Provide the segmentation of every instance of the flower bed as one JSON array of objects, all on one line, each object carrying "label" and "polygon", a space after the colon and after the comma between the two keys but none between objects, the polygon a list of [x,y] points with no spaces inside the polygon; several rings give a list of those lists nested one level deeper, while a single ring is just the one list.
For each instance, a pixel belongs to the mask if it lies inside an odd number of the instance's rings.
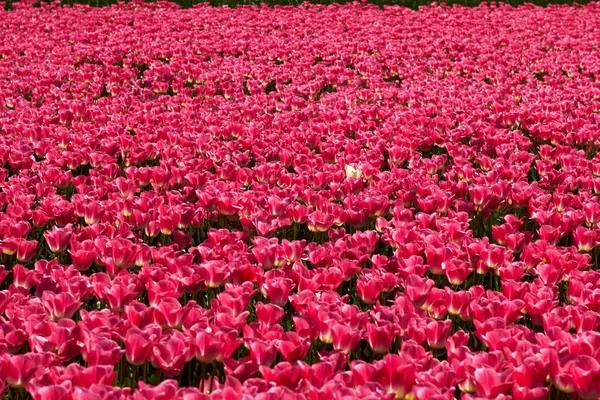
[{"label": "flower bed", "polygon": [[183,10],[166,3],[130,3],[106,8],[15,5],[14,12],[0,12],[0,249],[0,391],[10,398],[61,399],[455,399],[600,398],[600,227],[600,112],[600,12],[595,3],[582,7],[432,7],[414,11],[400,7],[334,6],[212,8],[204,6]]}]

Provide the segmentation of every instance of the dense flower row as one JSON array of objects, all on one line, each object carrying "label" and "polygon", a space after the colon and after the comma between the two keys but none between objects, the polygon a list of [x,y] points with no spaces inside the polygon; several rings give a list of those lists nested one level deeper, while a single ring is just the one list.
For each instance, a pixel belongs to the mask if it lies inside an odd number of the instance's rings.
[{"label": "dense flower row", "polygon": [[600,10],[595,3],[584,7],[483,6],[473,9],[439,6],[413,11],[399,7],[379,8],[363,5],[178,9],[173,5],[131,3],[100,9],[42,4],[38,9],[19,2],[14,12],[0,12],[0,323],[0,390],[11,398],[60,399],[455,399],[600,399],[600,155],[596,155],[600,137]]}]

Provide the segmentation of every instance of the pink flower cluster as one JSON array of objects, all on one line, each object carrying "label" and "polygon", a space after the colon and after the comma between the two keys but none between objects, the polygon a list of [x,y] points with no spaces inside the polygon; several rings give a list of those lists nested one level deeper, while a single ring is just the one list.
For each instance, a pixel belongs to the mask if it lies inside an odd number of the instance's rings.
[{"label": "pink flower cluster", "polygon": [[0,11],[0,391],[11,397],[60,400],[131,399],[411,399],[600,399],[600,97],[600,9],[596,3],[585,6],[511,7],[496,4],[474,8],[435,6],[413,11],[400,7],[379,8],[357,4],[325,6],[212,8],[205,5],[183,10],[169,4],[132,2],[106,8],[14,5],[15,12]]}]

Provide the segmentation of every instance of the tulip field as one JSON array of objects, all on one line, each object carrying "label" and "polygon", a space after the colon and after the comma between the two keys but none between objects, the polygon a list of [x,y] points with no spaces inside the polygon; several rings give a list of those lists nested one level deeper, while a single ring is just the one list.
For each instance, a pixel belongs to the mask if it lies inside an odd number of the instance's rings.
[{"label": "tulip field", "polygon": [[170,3],[122,3],[102,8],[21,3],[0,11],[0,390],[5,399],[78,400],[115,399],[321,400],[562,399],[585,400],[600,399],[600,4],[540,7],[493,4],[469,8],[434,4],[417,10],[361,4],[331,5],[212,7],[204,4],[185,9]]}]

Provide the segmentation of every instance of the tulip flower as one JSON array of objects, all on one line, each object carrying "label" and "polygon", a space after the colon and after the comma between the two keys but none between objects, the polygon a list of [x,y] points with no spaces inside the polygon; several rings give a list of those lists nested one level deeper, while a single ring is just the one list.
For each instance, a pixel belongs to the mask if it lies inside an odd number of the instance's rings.
[{"label": "tulip flower", "polygon": [[156,343],[153,349],[151,360],[153,366],[162,370],[163,374],[167,377],[173,377],[180,374],[187,360],[187,356],[190,350],[190,349],[183,340],[174,336],[169,337],[164,337]]},{"label": "tulip flower", "polygon": [[296,383],[301,379],[299,367],[298,367],[287,362],[281,362],[272,369],[262,365],[259,369],[261,373],[269,383],[270,382],[274,383],[279,386],[283,386],[289,388],[293,388]]},{"label": "tulip flower", "polygon": [[73,295],[69,293],[65,293],[55,294],[49,291],[45,291],[42,296],[42,300],[47,311],[54,320],[59,320],[63,318],[71,318],[75,313],[82,303],[77,301]]},{"label": "tulip flower", "polygon": [[411,391],[415,381],[415,377],[416,369],[415,365],[397,355],[388,354],[384,358],[376,367],[381,373],[377,375],[378,382],[389,392],[395,393],[397,398],[398,397],[402,398]]},{"label": "tulip flower", "polygon": [[35,240],[30,241],[22,240],[18,242],[18,247],[16,251],[17,260],[22,263],[30,261],[35,255],[38,249],[38,242]]},{"label": "tulip flower", "polygon": [[475,370],[474,374],[476,385],[476,389],[478,394],[485,397],[495,397],[506,392],[508,390],[509,386],[495,370],[489,367],[482,367]]},{"label": "tulip flower", "polygon": [[168,379],[160,383],[154,387],[144,382],[139,382],[138,389],[135,393],[136,400],[142,400],[151,399],[164,400],[171,399],[175,398],[177,393],[178,387],[177,381]]},{"label": "tulip flower", "polygon": [[391,325],[387,325],[377,326],[373,324],[367,324],[366,335],[366,339],[368,343],[372,350],[376,353],[382,354],[386,353],[389,349],[395,337],[394,333],[394,329]]},{"label": "tulip flower", "polygon": [[598,243],[597,235],[596,231],[590,230],[580,226],[574,230],[572,234],[574,243],[580,251],[584,252],[588,252],[592,250]]},{"label": "tulip flower", "polygon": [[207,331],[201,331],[197,333],[195,340],[196,348],[196,357],[199,362],[206,364],[213,362],[216,358],[220,351],[222,344],[218,337]]},{"label": "tulip flower", "polygon": [[359,2],[330,6],[218,8],[199,5],[190,11],[165,2],[124,2],[107,7],[61,7],[51,3],[26,0],[7,3],[0,17],[0,147],[0,393],[12,399],[28,394],[35,399],[378,399],[388,400],[600,398],[600,258],[597,239],[600,231],[600,53],[598,49],[599,4],[554,7],[487,5],[471,8],[432,4],[413,11],[399,7],[378,8]]},{"label": "tulip flower", "polygon": [[22,355],[5,355],[2,364],[2,374],[5,378],[7,383],[10,387],[23,388],[29,384],[37,372],[40,365],[37,364],[33,358],[28,355]]},{"label": "tulip flower", "polygon": [[280,307],[274,304],[257,303],[255,307],[256,311],[256,316],[259,323],[265,324],[269,326],[274,325],[280,322],[285,315],[285,311]]},{"label": "tulip flower", "polygon": [[268,298],[270,302],[281,307],[285,306],[287,304],[289,296],[294,287],[294,284],[292,280],[285,278],[275,278],[271,279],[267,278],[262,285],[261,292]]},{"label": "tulip flower", "polygon": [[251,356],[253,360],[257,365],[261,365],[270,366],[275,359],[277,353],[276,348],[272,344],[268,343],[258,340],[254,340],[248,344],[248,348]]},{"label": "tulip flower", "polygon": [[133,365],[139,366],[144,364],[150,357],[152,353],[153,347],[160,337],[161,331],[159,326],[155,325],[148,325],[143,330],[136,328],[131,328],[129,329],[125,338],[125,352],[128,362]]},{"label": "tulip flower", "polygon": [[444,348],[452,326],[452,321],[448,320],[442,321],[432,321],[427,324],[426,331],[427,342],[429,346],[435,349],[440,349]]},{"label": "tulip flower", "polygon": [[115,366],[125,351],[122,350],[117,343],[109,339],[97,339],[86,342],[82,351],[82,355],[84,359],[90,366],[99,365],[108,365]]},{"label": "tulip flower", "polygon": [[48,246],[52,252],[56,253],[60,253],[64,252],[69,245],[71,237],[71,230],[69,226],[63,228],[53,227],[51,231],[46,231],[44,234]]},{"label": "tulip flower", "polygon": [[338,350],[342,350],[346,354],[350,354],[355,348],[358,344],[361,338],[360,333],[342,324],[334,324],[331,330],[331,333],[333,344],[334,349]]}]

